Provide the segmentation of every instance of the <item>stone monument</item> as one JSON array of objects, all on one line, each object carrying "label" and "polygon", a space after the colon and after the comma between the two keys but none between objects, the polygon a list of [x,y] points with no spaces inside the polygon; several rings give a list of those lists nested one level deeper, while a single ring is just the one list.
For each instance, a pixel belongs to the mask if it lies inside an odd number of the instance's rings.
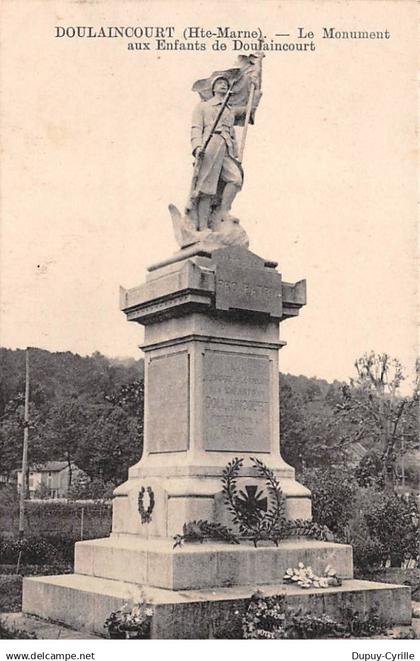
[{"label": "stone monument", "polygon": [[[24,579],[23,611],[102,634],[104,619],[143,586],[154,605],[152,638],[208,638],[219,624],[228,622],[234,610],[258,588],[269,594],[286,593],[290,602],[311,603],[311,610],[334,614],[341,604],[356,603],[359,611],[367,611],[375,602],[388,622],[408,623],[411,616],[409,588],[353,580],[352,547],[301,537],[279,541],[265,538],[256,546],[246,538],[236,545],[220,539],[174,544],[174,540],[183,538],[186,525],[201,522],[237,533],[237,527],[227,506],[221,482],[226,464],[238,457],[236,484],[240,490],[232,500],[244,507],[267,509],[270,493],[257,465],[264,466],[283,493],[287,520],[311,520],[310,491],[296,481],[294,469],[285,463],[280,452],[279,389],[279,351],[286,343],[278,338],[281,321],[297,316],[306,302],[306,282],[286,283],[276,264],[248,251],[248,239],[237,218],[231,215],[231,205],[242,184],[241,149],[237,150],[234,125],[240,123],[246,129],[253,120],[260,96],[260,57],[242,57],[236,67],[194,84],[202,99],[193,116],[192,145],[196,162],[190,196],[184,216],[171,204],[170,210],[180,250],[170,258],[149,267],[145,284],[120,292],[120,306],[129,321],[144,325],[145,381],[144,448],[142,459],[129,470],[128,480],[114,491],[112,532],[109,538],[79,542],[75,548],[75,574]],[[321,573],[329,563],[343,581],[341,586],[303,591],[283,583],[285,571],[301,562]]]}]

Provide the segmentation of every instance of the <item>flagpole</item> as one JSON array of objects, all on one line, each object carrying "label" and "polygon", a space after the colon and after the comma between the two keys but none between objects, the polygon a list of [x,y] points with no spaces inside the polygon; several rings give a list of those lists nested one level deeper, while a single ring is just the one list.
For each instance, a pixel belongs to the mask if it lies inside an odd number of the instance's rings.
[{"label": "flagpole", "polygon": [[244,127],[242,134],[241,142],[239,151],[238,160],[241,164],[242,162],[243,156],[249,123],[250,118],[254,99],[256,86],[254,82],[251,83],[251,88],[247,103]]}]

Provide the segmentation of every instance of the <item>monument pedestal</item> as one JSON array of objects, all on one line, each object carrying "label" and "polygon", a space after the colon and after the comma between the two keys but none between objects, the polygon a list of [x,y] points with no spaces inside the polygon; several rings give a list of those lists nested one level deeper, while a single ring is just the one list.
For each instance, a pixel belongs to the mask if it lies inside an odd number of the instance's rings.
[{"label": "monument pedestal", "polygon": [[[278,351],[285,343],[279,340],[279,323],[297,314],[306,301],[305,281],[292,284],[284,282],[274,263],[265,260],[238,246],[204,253],[200,247],[186,249],[165,262],[150,268],[145,285],[121,293],[121,307],[129,320],[144,324],[145,380],[144,452],[141,461],[129,470],[128,480],[115,490],[111,538],[76,543],[74,576],[31,578],[24,581],[23,611],[101,634],[106,616],[137,593],[139,586],[145,586],[155,605],[152,638],[206,638],[259,588],[268,594],[286,593],[291,602],[310,602],[312,611],[332,612],[342,600],[357,602],[357,611],[366,614],[377,598],[389,622],[404,624],[410,620],[410,598],[408,588],[353,581],[352,547],[304,539],[282,541],[277,547],[262,541],[256,549],[249,541],[238,546],[225,543],[186,544],[175,549],[173,536],[182,534],[184,524],[199,520],[235,528],[225,503],[221,480],[224,468],[235,456],[244,460],[236,479],[237,491],[246,507],[266,509],[271,494],[251,458],[259,460],[272,471],[285,497],[287,519],[311,519],[310,492],[296,481],[294,469],[285,463],[280,454],[279,386]],[[304,591],[281,584],[285,571],[302,562],[321,574],[330,563],[344,581],[343,587]]]},{"label": "monument pedestal", "polygon": [[[310,518],[310,492],[294,480],[294,471],[280,456],[278,351],[285,343],[279,340],[279,324],[282,319],[297,315],[306,297],[304,281],[293,285],[283,282],[273,263],[263,260],[240,246],[208,253],[198,251],[186,258],[184,253],[150,269],[145,285],[121,293],[121,306],[129,320],[145,325],[145,338],[142,348],[145,353],[145,444],[142,460],[129,470],[129,480],[115,490],[113,532],[144,536],[170,537],[181,532],[184,522],[200,519],[226,524],[229,520],[224,511],[220,480],[223,468],[235,456],[258,458],[273,470],[287,499],[288,518]],[[141,488],[153,490],[156,512],[147,526],[142,525],[138,512],[138,492]],[[239,480],[240,487],[250,483],[265,483],[245,461]]]}]

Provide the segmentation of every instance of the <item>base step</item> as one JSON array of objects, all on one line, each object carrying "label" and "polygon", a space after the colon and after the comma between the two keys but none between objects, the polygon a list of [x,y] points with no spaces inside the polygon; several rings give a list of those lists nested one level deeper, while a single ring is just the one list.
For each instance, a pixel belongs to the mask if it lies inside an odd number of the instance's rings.
[{"label": "base step", "polygon": [[[370,582],[351,579],[343,581],[343,586],[323,589],[309,589],[304,591],[298,587],[283,584],[243,586],[183,591],[175,591],[156,588],[146,588],[147,599],[153,603],[155,611],[152,628],[152,639],[207,639],[213,636],[214,632],[227,626],[235,610],[242,610],[253,593],[259,588],[266,595],[285,594],[288,605],[294,608],[302,608],[315,614],[327,613],[335,618],[342,607],[351,607],[363,617],[375,606],[385,623],[402,625],[411,623],[411,610],[410,589],[405,586]],[[129,601],[135,601],[141,589],[139,585],[95,577],[75,574],[57,576],[24,578],[23,595],[23,612],[64,624],[77,630],[104,635],[104,622],[110,613]]]},{"label": "base step", "polygon": [[334,567],[338,576],[344,579],[353,578],[352,546],[307,539],[287,540],[280,542],[278,548],[272,544],[261,544],[255,549],[251,542],[238,545],[223,543],[190,543],[180,548],[173,548],[173,540],[143,539],[133,535],[113,535],[109,538],[78,542],[75,547],[75,573],[151,586],[171,590],[184,590],[242,585],[280,584],[288,567],[296,567],[299,561],[312,567],[315,573],[322,574],[328,564]]}]

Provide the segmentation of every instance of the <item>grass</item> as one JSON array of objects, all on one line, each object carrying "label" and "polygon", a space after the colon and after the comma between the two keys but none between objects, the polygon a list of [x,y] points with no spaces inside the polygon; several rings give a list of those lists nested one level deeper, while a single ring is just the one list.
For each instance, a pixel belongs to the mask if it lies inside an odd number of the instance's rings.
[{"label": "grass", "polygon": [[0,575],[0,612],[17,612],[21,611],[22,605],[22,575]]},{"label": "grass", "polygon": [[23,565],[20,570],[21,574],[15,575],[15,565],[0,565],[0,613],[16,612],[20,612],[22,608],[22,586],[23,576],[48,575],[71,573],[73,570],[71,564],[66,563],[51,565]]}]

